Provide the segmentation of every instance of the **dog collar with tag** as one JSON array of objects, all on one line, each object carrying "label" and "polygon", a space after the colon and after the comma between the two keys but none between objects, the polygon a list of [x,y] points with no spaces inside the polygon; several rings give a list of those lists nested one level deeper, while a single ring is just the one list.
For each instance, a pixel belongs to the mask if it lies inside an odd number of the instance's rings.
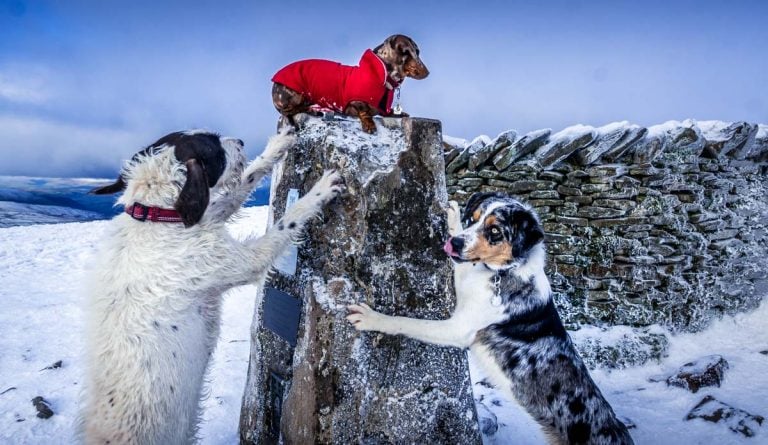
[{"label": "dog collar with tag", "polygon": [[140,221],[171,222],[183,222],[182,218],[176,210],[172,209],[167,209],[156,207],[149,207],[139,203],[134,203],[134,204],[125,208],[125,212],[134,219]]}]

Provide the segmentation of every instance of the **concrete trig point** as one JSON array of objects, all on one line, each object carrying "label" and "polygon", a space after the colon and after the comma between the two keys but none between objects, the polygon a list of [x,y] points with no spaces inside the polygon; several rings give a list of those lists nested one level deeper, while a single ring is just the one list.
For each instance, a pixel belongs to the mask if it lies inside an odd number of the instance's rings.
[{"label": "concrete trig point", "polygon": [[363,443],[421,443],[480,444],[480,439],[465,352],[455,348],[433,346],[402,337],[357,332],[345,319],[347,304],[364,301],[383,313],[422,318],[447,319],[455,303],[452,268],[441,247],[447,236],[445,209],[447,205],[440,121],[424,119],[377,119],[377,135],[364,134],[357,119],[324,121],[313,117],[304,122],[298,145],[275,170],[272,178],[270,224],[283,215],[288,201],[305,193],[326,169],[338,168],[347,182],[348,195],[325,209],[324,224],[312,224],[294,266],[290,260],[265,283],[264,297],[256,310],[249,370],[240,423],[241,443],[334,444]]}]

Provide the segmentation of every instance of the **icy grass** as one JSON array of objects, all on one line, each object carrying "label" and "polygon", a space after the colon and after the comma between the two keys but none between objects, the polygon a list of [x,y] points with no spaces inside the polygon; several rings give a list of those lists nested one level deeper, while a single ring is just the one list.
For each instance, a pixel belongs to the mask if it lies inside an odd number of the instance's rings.
[{"label": "icy grass", "polygon": [[[6,228],[0,230],[0,373],[0,443],[27,444],[72,443],[73,422],[78,411],[79,395],[83,372],[83,282],[95,250],[109,222],[95,222]],[[630,431],[638,444],[756,444],[768,441],[764,426],[751,440],[733,433],[724,426],[707,423],[701,420],[684,421],[685,414],[708,393],[721,401],[754,414],[768,415],[768,356],[759,353],[768,349],[768,304],[750,313],[725,318],[701,333],[672,336],[668,356],[662,363],[610,372],[598,370],[592,375],[619,415],[630,419],[638,426]],[[256,294],[255,286],[246,286],[230,292],[225,298],[221,335],[210,369],[210,395],[205,402],[204,424],[201,433],[203,444],[234,444],[238,442],[237,427],[249,356],[249,334]],[[497,391],[482,384],[483,374],[471,363],[475,394],[480,418],[496,417],[499,430],[484,437],[486,444],[543,444],[543,437],[530,417]],[[690,361],[709,354],[720,354],[731,364],[721,388],[704,388],[694,395],[681,388],[668,388],[665,383],[648,383],[650,377],[671,372]],[[236,237],[262,233],[266,224],[267,208],[248,208],[230,227]],[[39,395],[50,401],[55,415],[47,420],[37,419],[30,399]],[[62,368],[40,371],[58,360],[64,361]],[[604,332],[607,337],[618,335],[618,330]]]}]

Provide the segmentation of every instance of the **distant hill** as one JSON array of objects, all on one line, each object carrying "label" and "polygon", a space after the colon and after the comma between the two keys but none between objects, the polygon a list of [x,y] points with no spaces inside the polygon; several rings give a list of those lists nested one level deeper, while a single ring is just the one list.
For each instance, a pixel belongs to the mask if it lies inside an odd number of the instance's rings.
[{"label": "distant hill", "polygon": [[[103,196],[89,195],[88,191],[98,186],[112,183],[110,179],[76,178],[43,178],[8,176],[0,176],[0,227],[7,227],[23,225],[44,224],[108,219],[121,212],[121,208],[114,207],[116,196]],[[246,207],[268,204],[269,192],[269,184],[267,183],[255,190],[250,199],[245,203]]]}]

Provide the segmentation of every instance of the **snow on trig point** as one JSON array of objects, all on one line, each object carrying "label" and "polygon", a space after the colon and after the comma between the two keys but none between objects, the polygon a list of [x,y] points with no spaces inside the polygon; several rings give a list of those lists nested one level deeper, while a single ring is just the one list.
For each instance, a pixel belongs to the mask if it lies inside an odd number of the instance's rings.
[{"label": "snow on trig point", "polygon": [[437,347],[402,337],[358,332],[345,320],[347,304],[364,301],[383,313],[420,318],[446,319],[455,305],[452,268],[441,247],[447,236],[445,209],[447,205],[440,121],[425,119],[376,119],[377,134],[364,134],[357,119],[331,120],[310,118],[300,124],[299,143],[273,172],[270,209],[270,225],[285,212],[286,203],[304,194],[326,169],[340,169],[349,193],[324,211],[324,224],[312,225],[296,255],[289,254],[279,269],[265,284],[264,297],[257,306],[252,332],[252,349],[240,425],[241,443],[377,443],[481,443],[465,352],[455,348]]}]

